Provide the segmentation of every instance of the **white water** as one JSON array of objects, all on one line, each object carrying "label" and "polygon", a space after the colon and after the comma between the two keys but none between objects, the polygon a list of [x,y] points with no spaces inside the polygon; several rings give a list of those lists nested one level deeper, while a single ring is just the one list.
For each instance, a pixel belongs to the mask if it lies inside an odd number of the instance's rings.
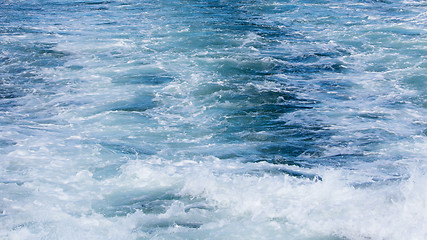
[{"label": "white water", "polygon": [[388,3],[348,1],[344,3],[313,4],[303,1],[252,3],[247,2],[213,3],[183,1],[179,3],[116,1],[93,4],[36,2],[3,2],[1,48],[2,105],[0,119],[0,238],[9,239],[425,239],[427,235],[426,205],[427,155],[425,92],[426,62],[425,5],[415,2]]}]

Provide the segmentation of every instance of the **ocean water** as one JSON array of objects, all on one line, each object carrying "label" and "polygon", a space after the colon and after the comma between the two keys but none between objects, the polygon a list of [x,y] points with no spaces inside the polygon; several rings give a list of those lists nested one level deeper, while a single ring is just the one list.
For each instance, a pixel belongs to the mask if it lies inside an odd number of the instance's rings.
[{"label": "ocean water", "polygon": [[0,0],[0,239],[288,239],[321,240],[368,239],[427,239],[427,2],[411,0],[176,0]]}]

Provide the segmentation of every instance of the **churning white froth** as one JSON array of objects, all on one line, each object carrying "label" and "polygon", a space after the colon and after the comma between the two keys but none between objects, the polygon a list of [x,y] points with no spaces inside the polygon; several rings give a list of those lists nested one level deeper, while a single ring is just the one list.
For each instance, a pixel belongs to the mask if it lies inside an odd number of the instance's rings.
[{"label": "churning white froth", "polygon": [[329,239],[427,239],[426,200],[427,167],[426,60],[426,4],[415,1],[254,1],[95,1],[2,1],[0,13],[0,239]]}]

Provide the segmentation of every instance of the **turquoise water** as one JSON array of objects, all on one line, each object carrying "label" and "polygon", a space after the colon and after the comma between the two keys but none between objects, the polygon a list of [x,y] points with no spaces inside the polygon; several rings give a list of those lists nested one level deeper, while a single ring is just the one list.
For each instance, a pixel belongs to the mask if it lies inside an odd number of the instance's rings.
[{"label": "turquoise water", "polygon": [[427,239],[427,174],[427,3],[423,1],[311,0],[171,1],[162,0],[60,1],[49,0],[15,1],[0,0],[0,239],[342,239]]}]

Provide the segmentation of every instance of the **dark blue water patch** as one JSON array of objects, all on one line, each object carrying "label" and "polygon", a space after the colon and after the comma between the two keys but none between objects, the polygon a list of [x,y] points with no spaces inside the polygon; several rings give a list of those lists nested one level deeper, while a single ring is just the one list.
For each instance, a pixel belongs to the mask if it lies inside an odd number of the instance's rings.
[{"label": "dark blue water patch", "polygon": [[106,25],[117,25],[120,23],[116,21],[106,21],[104,22],[96,23],[96,25],[101,25],[99,26]]},{"label": "dark blue water patch", "polygon": [[149,145],[145,147],[143,146],[129,143],[121,142],[107,142],[103,141],[98,143],[105,148],[107,150],[122,155],[153,155],[157,152],[153,149],[153,147]]},{"label": "dark blue water patch", "polygon": [[147,110],[151,109],[157,106],[157,104],[154,100],[153,101],[154,97],[152,94],[141,93],[129,100],[127,100],[117,101],[109,104],[104,107],[105,110],[114,111],[135,112],[143,112]]},{"label": "dark blue water patch", "polygon": [[363,161],[368,162],[373,161],[376,159],[372,158],[369,160],[368,156],[362,152],[356,152],[354,153],[340,153],[332,155],[329,155],[326,157],[323,158],[328,160],[326,161],[332,161],[333,163],[348,162],[355,163],[353,162]]},{"label": "dark blue water patch", "polygon": [[389,66],[383,65],[376,63],[371,63],[373,64],[369,64],[365,69],[365,71],[370,72],[387,72],[385,71],[389,70]]},{"label": "dark blue water patch", "polygon": [[413,74],[415,75],[405,77],[403,80],[406,84],[408,86],[413,89],[418,90],[424,91],[424,94],[427,90],[427,74]]},{"label": "dark blue water patch", "polygon": [[[293,56],[286,57],[282,56],[271,61],[266,61],[262,59],[219,59],[213,62],[210,58],[210,66],[216,68],[214,71],[224,77],[229,77],[258,76],[271,76],[277,74],[300,74],[311,75],[315,73],[330,72],[342,73],[346,72],[348,68],[345,63],[335,58],[338,57],[323,56],[312,54],[307,54],[309,55],[295,57]],[[330,54],[334,56],[334,53]]]},{"label": "dark blue water patch", "polygon": [[301,107],[291,104],[288,106],[269,104],[267,107],[263,105],[249,109],[243,109],[249,112],[241,111],[235,110],[226,116],[220,127],[227,127],[221,131],[218,130],[219,136],[214,136],[227,142],[236,142],[243,141],[256,144],[255,152],[251,154],[258,156],[250,161],[259,161],[261,160],[273,163],[277,157],[291,161],[297,160],[302,155],[307,154],[313,156],[321,157],[324,150],[320,143],[324,143],[329,141],[330,137],[337,133],[336,131],[330,130],[329,125],[320,121],[307,124],[303,123],[297,124],[289,124],[286,119],[286,114],[297,110],[299,111],[312,110],[315,105]]},{"label": "dark blue water patch", "polygon": [[77,65],[72,65],[65,67],[71,70],[78,71],[83,69],[84,67],[85,66]]},{"label": "dark blue water patch", "polygon": [[6,50],[12,56],[20,56],[19,60],[24,61],[31,62],[32,58],[34,60],[43,56],[55,58],[60,58],[71,55],[70,54],[62,51],[58,51],[53,48],[57,46],[57,43],[47,42],[28,42],[23,41],[19,42],[6,43],[2,47],[2,49]]},{"label": "dark blue water patch", "polygon": [[273,73],[275,68],[278,66],[271,62],[265,62],[260,59],[225,59],[215,62],[216,72],[221,75],[225,77],[235,76],[260,75],[269,75]]},{"label": "dark blue water patch", "polygon": [[248,113],[252,113],[256,112],[257,114],[261,114],[269,116],[277,116],[294,111],[295,110],[307,109],[311,109],[314,107],[312,106],[304,105],[300,104],[296,103],[298,104],[262,104],[255,107],[247,108],[243,110],[244,112]]},{"label": "dark blue water patch", "polygon": [[[17,144],[17,142],[13,140],[9,139],[8,139],[2,138],[4,139],[0,139],[0,153],[3,154],[7,154],[15,149],[15,147]],[[3,121],[0,120],[0,125],[3,125]],[[0,134],[1,136],[1,132],[0,130]],[[1,163],[1,159],[0,161]]]},{"label": "dark blue water patch", "polygon": [[310,74],[324,72],[335,72],[339,73],[344,72],[347,68],[344,63],[338,60],[333,60],[324,63],[320,63],[316,62],[311,64],[291,64],[293,63],[284,64],[275,69],[275,71],[286,73],[301,73]]},{"label": "dark blue water patch", "polygon": [[293,29],[289,27],[282,27],[285,25],[277,25],[273,23],[261,23],[251,22],[252,19],[247,19],[250,21],[240,21],[237,30],[244,30],[252,32],[263,38],[263,40],[269,43],[269,47],[273,47],[276,45],[280,44],[280,39],[285,39],[289,40],[294,39],[299,39],[304,36]]},{"label": "dark blue water patch", "polygon": [[291,53],[287,53],[288,49],[277,49],[269,47],[268,54],[276,59],[289,62],[308,63],[313,63],[318,61],[322,59],[329,59],[338,58],[344,56],[348,56],[352,54],[348,49],[343,46],[337,46],[324,48],[324,49],[320,47],[316,47],[317,44],[321,44],[328,45],[330,42],[314,40],[310,41],[305,40],[303,41],[296,41],[292,43],[300,45],[305,42],[308,49],[304,52],[295,55]]},{"label": "dark blue water patch", "polygon": [[203,97],[207,96],[212,95],[219,92],[226,92],[232,90],[232,87],[229,86],[224,84],[212,83],[201,83],[193,93],[196,96]]},{"label": "dark blue water patch", "polygon": [[390,114],[382,113],[370,112],[368,113],[363,113],[357,114],[357,118],[358,117],[365,119],[370,119],[375,120],[384,119],[390,116],[388,115]]},{"label": "dark blue water patch", "polygon": [[319,126],[306,126],[306,127],[297,125],[292,126],[288,125],[284,122],[273,121],[266,124],[267,126],[262,125],[254,126],[247,128],[243,133],[239,134],[242,139],[249,142],[268,143],[266,144],[275,143],[280,144],[284,142],[290,142],[299,143],[303,146],[313,147],[316,146],[316,140],[327,139],[334,133],[326,128],[328,126],[323,126],[319,124]]},{"label": "dark blue water patch", "polygon": [[[196,48],[201,49],[207,49],[212,48],[214,49],[226,46],[232,47],[233,45],[238,46],[238,45],[234,39],[230,39],[228,35],[224,34],[220,34],[220,31],[215,32],[215,30],[205,31],[195,30],[191,30],[187,32],[177,33],[177,38],[175,42],[171,51],[176,52],[185,52],[193,50]],[[211,35],[215,34],[215,38]]]},{"label": "dark blue water patch", "polygon": [[4,139],[0,139],[0,148],[2,148],[16,145],[18,143],[14,141],[13,140],[5,139]]},{"label": "dark blue water patch", "polygon": [[102,5],[109,4],[114,2],[116,1],[80,1],[76,2],[76,4],[87,5]]},{"label": "dark blue water patch", "polygon": [[73,13],[85,11],[87,11],[108,10],[110,6],[114,6],[119,5],[116,1],[49,1],[51,2],[41,3],[41,4],[44,8],[49,9],[56,11],[64,11],[68,13]]},{"label": "dark blue water patch", "polygon": [[[0,184],[15,184],[19,186],[22,186],[25,182],[26,181],[14,180],[4,180],[0,179]],[[2,212],[0,208],[0,217],[1,217],[3,213]]]},{"label": "dark blue water patch", "polygon": [[358,143],[361,146],[375,145],[377,143],[393,142],[397,142],[402,136],[392,130],[384,129],[386,128],[376,127],[372,127],[368,129],[359,130],[358,133],[362,135],[356,138]]},{"label": "dark blue water patch", "polygon": [[278,144],[266,143],[256,149],[261,153],[261,155],[271,156],[275,156],[277,155],[282,156],[286,158],[294,158],[299,156],[306,151],[307,148],[311,148],[312,147],[310,144],[306,144],[294,142],[283,142]]},{"label": "dark blue water patch", "polygon": [[[236,103],[236,110],[244,111],[248,108],[259,107],[259,111],[262,112],[265,106],[267,110],[270,105],[276,105],[279,107],[288,104],[293,104],[307,107],[312,106],[315,102],[304,99],[298,98],[293,91],[280,90],[258,89],[255,84],[259,83],[261,85],[267,82],[262,81],[257,81],[260,78],[254,77],[239,77],[230,82],[226,85],[214,85],[210,84],[205,87],[214,87],[206,90],[210,90],[213,92],[220,92],[220,97],[217,101],[222,103],[228,101]],[[254,85],[245,85],[248,83],[253,83]],[[201,89],[205,89],[204,85]],[[261,77],[261,80],[265,79]],[[273,80],[271,83],[275,83]],[[287,106],[283,107],[287,109]]]},{"label": "dark blue water patch", "polygon": [[150,75],[140,74],[142,75],[136,74],[125,74],[123,75],[115,78],[117,79],[112,81],[113,83],[126,85],[131,84],[155,85],[159,85],[163,84],[168,83],[174,80],[174,78],[169,76],[163,75]]},{"label": "dark blue water patch", "polygon": [[[226,116],[222,121],[222,124],[215,128],[222,129],[221,133],[222,135],[217,137],[226,137],[227,141],[243,139],[248,140],[252,139],[255,141],[257,137],[245,135],[241,136],[241,132],[252,132],[256,133],[266,131],[272,132],[272,134],[279,133],[285,129],[289,129],[285,122],[275,121],[275,117],[279,117],[280,114],[276,115],[270,114],[265,113],[264,115],[250,115],[250,114]],[[272,141],[277,137],[268,137],[267,139]]]},{"label": "dark blue water patch", "polygon": [[39,12],[43,12],[43,9],[41,5],[37,3],[32,3],[28,1],[26,2],[20,2],[18,3],[14,1],[8,1],[8,3],[6,3],[2,1],[1,3],[0,1],[0,7],[1,5],[0,11],[2,14],[0,15],[4,20],[6,20],[1,23],[18,22],[24,20],[28,18],[32,18],[31,13]]},{"label": "dark blue water patch", "polygon": [[[2,46],[6,54],[5,59],[6,59],[0,67],[0,73],[2,77],[7,84],[15,85],[15,88],[19,89],[33,88],[42,88],[49,86],[44,84],[48,82],[34,74],[39,68],[52,68],[64,65],[64,57],[69,56],[69,54],[62,51],[57,51],[53,49],[56,45],[52,43],[26,43],[22,42],[20,43],[6,44]],[[36,84],[37,85],[29,86],[32,84]]]},{"label": "dark blue water patch", "polygon": [[305,161],[301,161],[300,159],[296,158],[285,158],[284,156],[276,155],[274,156],[268,156],[270,157],[262,156],[256,160],[250,161],[243,161],[246,162],[261,163],[265,162],[271,164],[279,166],[279,168],[283,165],[286,169],[286,166],[291,167],[297,167],[303,169],[309,169],[315,166]]},{"label": "dark blue water patch", "polygon": [[292,92],[272,91],[259,91],[258,89],[249,87],[246,91],[241,91],[235,94],[229,96],[222,94],[224,101],[230,101],[236,103],[236,107],[224,112],[221,121],[221,125],[216,127],[217,134],[213,139],[223,139],[219,141],[234,142],[238,142],[243,140],[247,142],[257,143],[259,147],[256,148],[257,155],[268,161],[276,156],[290,157],[294,158],[311,149],[315,146],[318,139],[326,138],[332,134],[327,130],[327,126],[320,123],[312,124],[312,126],[292,125],[288,124],[285,119],[277,120],[286,114],[296,111],[312,110],[318,102],[307,99],[299,99]]},{"label": "dark blue water patch", "polygon": [[[5,86],[1,84],[0,85],[0,99],[12,99],[21,97],[25,96],[24,90],[23,92],[22,89],[17,89],[16,87],[10,86]],[[2,102],[0,109],[3,107],[6,107],[6,105],[10,105],[5,103],[6,102]],[[5,105],[3,105],[4,103]]]},{"label": "dark blue water patch", "polygon": [[276,120],[284,114],[290,113],[299,110],[310,109],[311,107],[304,106],[288,105],[277,105],[269,104],[268,106],[262,105],[254,107],[246,108],[238,108],[234,111],[226,114],[221,118],[223,124],[228,126],[227,132],[238,132],[242,130],[249,131],[272,131],[276,132],[278,131],[296,128],[302,128],[310,130],[320,130],[324,128],[321,126],[317,127],[297,126],[288,125],[285,120]]},{"label": "dark blue water patch", "polygon": [[[271,163],[276,162],[278,158],[293,161],[297,160],[302,155],[308,155],[320,157],[325,149],[321,147],[320,143],[328,140],[333,133],[324,129],[316,130],[310,130],[301,126],[297,127],[288,127],[283,124],[272,125],[266,126],[258,124],[254,126],[249,124],[242,124],[239,128],[232,125],[218,135],[214,139],[218,138],[220,141],[224,141],[232,143],[244,141],[253,145],[251,152],[251,158],[244,161],[258,161],[263,160]],[[229,154],[236,155],[235,151]],[[221,157],[220,153],[217,157]]]},{"label": "dark blue water patch", "polygon": [[44,43],[39,45],[43,46],[40,49],[37,45],[35,49],[37,54],[46,55],[50,57],[59,58],[65,57],[70,55],[69,53],[52,49],[55,45],[50,43]]},{"label": "dark blue water patch", "polygon": [[112,111],[116,111],[135,112],[143,112],[149,109],[151,109],[155,107],[156,105],[152,102],[136,102],[121,101],[123,102],[118,102],[114,103],[114,105],[118,105],[120,106],[115,106],[111,108]]}]

